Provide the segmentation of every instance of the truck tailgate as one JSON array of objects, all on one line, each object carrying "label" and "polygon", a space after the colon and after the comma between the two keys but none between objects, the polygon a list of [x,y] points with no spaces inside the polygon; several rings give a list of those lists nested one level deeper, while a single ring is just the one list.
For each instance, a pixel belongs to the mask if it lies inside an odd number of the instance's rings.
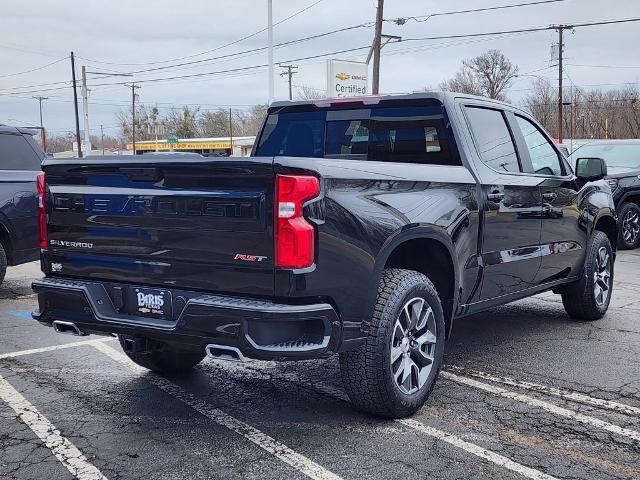
[{"label": "truck tailgate", "polygon": [[48,160],[44,165],[48,189],[48,251],[44,256],[53,274],[145,285],[169,286],[178,285],[182,288],[269,296],[273,294],[273,200],[274,184],[273,161],[271,157],[178,160],[159,156],[154,158],[111,160],[90,159],[66,161]]}]

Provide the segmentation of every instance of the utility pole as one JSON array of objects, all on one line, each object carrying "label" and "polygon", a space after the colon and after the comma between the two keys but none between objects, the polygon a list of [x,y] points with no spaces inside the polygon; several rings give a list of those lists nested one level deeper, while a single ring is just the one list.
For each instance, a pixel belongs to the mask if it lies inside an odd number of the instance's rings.
[{"label": "utility pole", "polygon": [[84,121],[84,132],[85,144],[90,154],[91,149],[90,132],[89,122],[88,101],[88,93],[86,75],[86,69],[84,65],[81,68],[81,72],[82,76],[81,80],[82,84],[81,89],[83,105]]},{"label": "utility pole", "polygon": [[280,64],[281,69],[282,68],[287,70],[281,72],[280,76],[286,76],[288,77],[289,99],[290,100],[292,100],[292,78],[295,73],[297,73],[297,68],[299,68],[295,65],[286,65]]},{"label": "utility pole", "polygon": [[383,12],[384,0],[378,0],[374,40],[372,45],[373,53],[373,68],[372,93],[375,95],[379,93],[380,58],[382,34]]},{"label": "utility pole", "polygon": [[269,106],[274,100],[274,74],[273,51],[273,28],[272,5],[272,0],[268,0],[268,102]]},{"label": "utility pole", "polygon": [[558,123],[558,142],[563,143],[563,64],[564,42],[564,30],[572,30],[574,27],[570,25],[556,25],[552,27],[558,31],[559,36],[558,49]]},{"label": "utility pole", "polygon": [[100,127],[101,135],[101,142],[102,154],[104,157],[105,152],[104,143],[104,135],[103,126],[101,123]]},{"label": "utility pole", "polygon": [[75,119],[76,133],[76,140],[78,151],[78,157],[82,159],[82,149],[80,137],[79,117],[78,112],[78,104],[76,84],[75,64],[74,54],[72,50],[70,57],[71,61],[73,90],[74,102]]},{"label": "utility pole", "polygon": [[228,156],[233,156],[233,133],[232,114],[232,110],[233,109],[229,108],[229,122],[230,142],[230,155]]},{"label": "utility pole", "polygon": [[41,134],[41,141],[43,150],[46,154],[46,140],[45,131],[43,126],[42,105],[42,101],[48,99],[48,97],[36,96],[38,97],[31,97],[39,101],[40,126]]},{"label": "utility pole", "polygon": [[134,83],[129,84],[125,84],[126,87],[131,88],[132,96],[132,152],[134,156],[136,154],[135,147],[136,147],[135,140],[135,99],[136,97],[135,90],[141,88],[140,86]]}]

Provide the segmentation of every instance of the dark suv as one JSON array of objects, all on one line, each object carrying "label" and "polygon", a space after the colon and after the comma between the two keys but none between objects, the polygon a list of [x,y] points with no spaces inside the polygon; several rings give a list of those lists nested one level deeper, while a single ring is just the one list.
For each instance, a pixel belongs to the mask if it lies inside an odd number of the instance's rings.
[{"label": "dark suv", "polygon": [[33,138],[33,130],[0,125],[0,284],[4,278],[7,266],[14,266],[38,259],[38,203],[36,189],[36,176],[40,170],[44,154]]},{"label": "dark suv", "polygon": [[614,200],[618,214],[618,248],[623,249],[634,249],[640,246],[640,140],[609,140],[590,143],[579,148],[572,154],[572,158],[587,157],[596,157],[604,159],[607,164],[608,170],[607,180],[612,190]]}]

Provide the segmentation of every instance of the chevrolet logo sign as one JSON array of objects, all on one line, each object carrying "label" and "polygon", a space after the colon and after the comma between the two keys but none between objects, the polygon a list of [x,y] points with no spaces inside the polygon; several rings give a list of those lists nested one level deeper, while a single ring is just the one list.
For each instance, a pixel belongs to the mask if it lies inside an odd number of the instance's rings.
[{"label": "chevrolet logo sign", "polygon": [[338,73],[337,75],[336,73],[336,78],[343,81],[348,79],[352,77],[351,76],[345,73]]}]

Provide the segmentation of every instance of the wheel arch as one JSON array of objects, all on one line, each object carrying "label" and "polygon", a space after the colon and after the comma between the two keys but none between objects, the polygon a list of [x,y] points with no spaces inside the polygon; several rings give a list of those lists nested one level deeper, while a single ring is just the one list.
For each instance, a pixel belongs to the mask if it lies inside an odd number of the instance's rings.
[{"label": "wheel arch", "polygon": [[401,268],[417,271],[426,275],[432,281],[441,300],[445,317],[446,337],[450,337],[457,298],[456,293],[459,289],[459,278],[454,247],[451,239],[446,230],[440,227],[432,226],[426,227],[419,226],[400,230],[390,237],[381,248],[375,263],[373,276],[369,291],[372,292],[368,302],[369,308],[367,312],[368,317],[372,314],[382,273],[385,268]]},{"label": "wheel arch", "polygon": [[617,249],[618,233],[618,226],[617,222],[613,216],[608,214],[605,214],[598,217],[594,222],[593,231],[600,231],[606,234],[609,239],[612,248],[615,253]]},{"label": "wheel arch", "polygon": [[629,191],[624,194],[618,201],[616,207],[619,208],[625,203],[633,203],[639,206],[640,208],[640,191]]},{"label": "wheel arch", "polygon": [[1,215],[0,218],[0,242],[5,252],[7,259],[7,264],[10,265],[13,263],[13,246],[11,230],[3,220]]}]

